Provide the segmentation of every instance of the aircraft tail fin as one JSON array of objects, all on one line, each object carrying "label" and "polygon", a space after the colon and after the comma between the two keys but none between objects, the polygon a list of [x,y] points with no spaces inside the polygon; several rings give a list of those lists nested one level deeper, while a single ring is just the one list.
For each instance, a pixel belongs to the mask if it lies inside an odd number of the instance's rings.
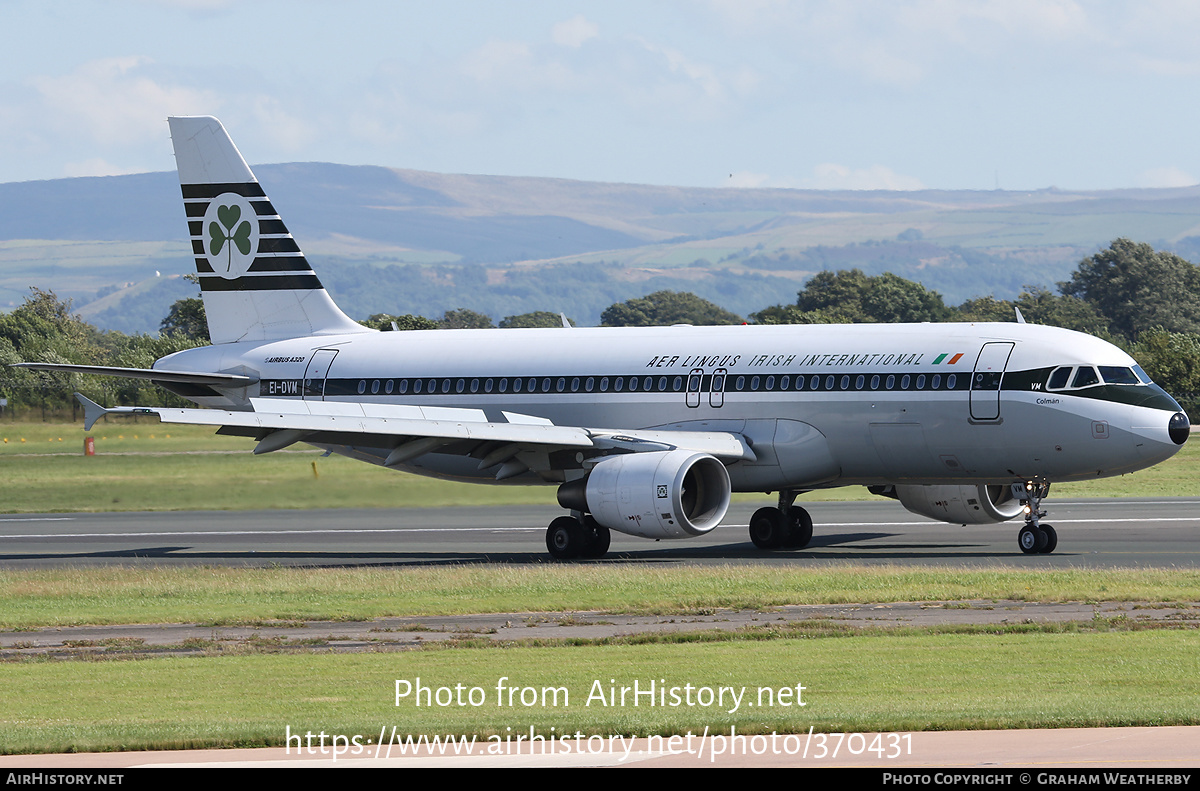
[{"label": "aircraft tail fin", "polygon": [[221,123],[211,116],[168,118],[196,265],[211,338],[214,344],[374,331],[351,320],[333,302]]}]

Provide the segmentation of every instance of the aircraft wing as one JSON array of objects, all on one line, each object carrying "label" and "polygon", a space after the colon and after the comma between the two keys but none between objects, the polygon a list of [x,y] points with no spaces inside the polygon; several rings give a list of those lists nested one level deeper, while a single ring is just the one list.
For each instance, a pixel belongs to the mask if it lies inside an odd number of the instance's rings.
[{"label": "aircraft wing", "polygon": [[384,466],[393,466],[435,450],[480,458],[479,470],[499,466],[496,476],[499,480],[537,467],[534,459],[554,450],[591,449],[599,456],[609,452],[643,452],[681,448],[708,453],[728,463],[741,459],[754,460],[754,454],[742,436],[726,432],[612,430],[554,425],[545,418],[502,412],[506,422],[488,421],[483,411],[475,409],[262,398],[250,398],[253,411],[151,407],[104,407],[76,393],[85,410],[85,431],[104,415],[141,414],[156,416],[164,423],[219,426],[220,432],[257,438],[256,455],[281,449],[295,443],[350,445],[390,449]]}]

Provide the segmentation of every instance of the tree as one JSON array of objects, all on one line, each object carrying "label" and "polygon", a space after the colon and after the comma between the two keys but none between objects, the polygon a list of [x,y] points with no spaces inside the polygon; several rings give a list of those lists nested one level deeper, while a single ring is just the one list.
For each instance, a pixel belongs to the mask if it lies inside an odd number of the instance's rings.
[{"label": "tree", "polygon": [[[499,328],[562,328],[562,319],[560,314],[547,311],[537,311],[528,313],[505,317],[499,324]],[[568,319],[570,325],[575,326],[575,321]]]},{"label": "tree", "polygon": [[383,331],[391,331],[395,323],[395,329],[403,331],[440,329],[441,325],[434,320],[412,314],[394,315],[380,313],[372,315],[361,323],[368,327]]},{"label": "tree", "polygon": [[760,323],[846,323],[947,321],[954,317],[954,311],[946,305],[938,292],[929,290],[920,284],[889,273],[869,277],[857,268],[835,272],[823,271],[813,276],[798,294],[795,307],[775,306],[753,316]]},{"label": "tree", "polygon": [[1143,331],[1156,327],[1172,332],[1200,333],[1200,268],[1171,253],[1157,252],[1149,245],[1121,238],[1114,241],[1109,248],[1081,261],[1070,280],[1059,284],[1062,295],[1085,300],[1108,320],[1111,331],[1135,341]]},{"label": "tree", "polygon": [[447,310],[438,322],[439,326],[444,329],[486,329],[496,327],[489,316],[464,308],[453,310]]},{"label": "tree", "polygon": [[642,297],[611,305],[601,313],[601,326],[660,326],[678,324],[709,325],[726,325],[743,323],[740,317],[720,307],[689,292],[675,292],[663,290]]},{"label": "tree", "polygon": [[178,300],[172,304],[168,314],[162,321],[160,325],[160,334],[176,334],[189,339],[211,342],[203,301],[201,297],[191,297]]}]

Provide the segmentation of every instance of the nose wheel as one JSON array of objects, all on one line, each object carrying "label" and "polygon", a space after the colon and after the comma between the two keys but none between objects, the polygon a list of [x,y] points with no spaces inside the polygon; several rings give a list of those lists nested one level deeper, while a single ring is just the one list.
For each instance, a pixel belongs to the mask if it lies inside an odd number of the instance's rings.
[{"label": "nose wheel", "polygon": [[1012,484],[1013,496],[1019,498],[1021,503],[1025,508],[1025,523],[1018,535],[1018,546],[1024,554],[1048,554],[1054,551],[1058,542],[1056,531],[1050,524],[1040,524],[1040,518],[1046,516],[1046,512],[1040,509],[1040,502],[1049,492],[1049,482],[1028,481],[1022,484]]}]

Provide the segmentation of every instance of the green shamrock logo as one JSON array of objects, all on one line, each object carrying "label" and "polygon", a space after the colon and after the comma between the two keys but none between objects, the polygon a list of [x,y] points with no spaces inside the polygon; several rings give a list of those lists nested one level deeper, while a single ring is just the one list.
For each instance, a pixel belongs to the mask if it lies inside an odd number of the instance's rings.
[{"label": "green shamrock logo", "polygon": [[217,256],[224,247],[227,251],[227,273],[232,269],[232,253],[234,245],[242,255],[249,255],[251,251],[251,224],[248,220],[239,222],[242,211],[241,206],[235,205],[218,205],[217,214],[218,222],[210,222],[208,228],[210,238],[209,245],[210,255]]}]

